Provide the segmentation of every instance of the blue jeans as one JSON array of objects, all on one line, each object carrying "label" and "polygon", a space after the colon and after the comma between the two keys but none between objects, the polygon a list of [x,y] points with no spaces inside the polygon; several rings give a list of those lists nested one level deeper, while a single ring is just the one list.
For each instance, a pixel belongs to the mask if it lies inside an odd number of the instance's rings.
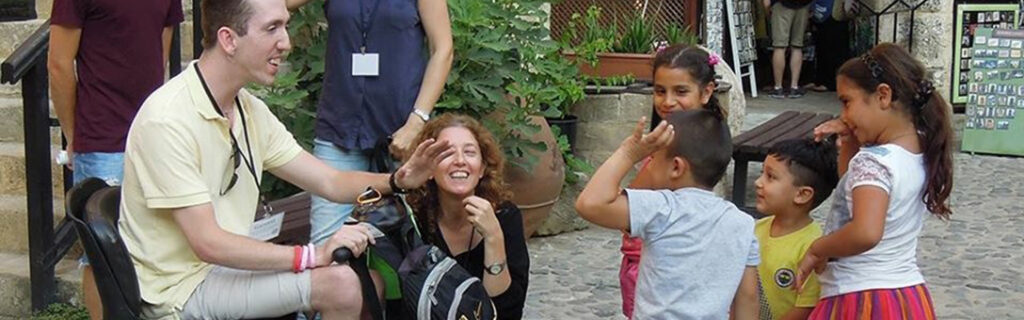
[{"label": "blue jeans", "polygon": [[[73,183],[77,184],[83,180],[91,177],[95,177],[103,180],[110,185],[120,185],[123,180],[124,153],[88,152],[90,153],[75,153],[73,156]],[[79,260],[80,264],[85,265],[89,264],[87,256],[83,254]]]},{"label": "blue jeans", "polygon": [[124,156],[123,152],[114,153],[94,152],[88,153],[75,153],[73,159],[73,182],[76,184],[90,177],[95,177],[103,180],[112,185],[120,185],[123,179]]},{"label": "blue jeans", "polygon": [[[311,204],[311,232],[310,239],[312,243],[319,244],[323,243],[342,227],[354,208],[354,204],[339,204],[314,195]],[[368,171],[370,166],[370,160],[367,154],[360,150],[351,151],[342,149],[330,142],[319,139],[314,139],[313,155],[335,169],[345,171]]]}]

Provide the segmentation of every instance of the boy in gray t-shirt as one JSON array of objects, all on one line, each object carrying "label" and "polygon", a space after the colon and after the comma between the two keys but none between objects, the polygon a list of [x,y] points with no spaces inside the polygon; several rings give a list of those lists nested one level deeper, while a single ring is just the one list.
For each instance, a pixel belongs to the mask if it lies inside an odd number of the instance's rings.
[{"label": "boy in gray t-shirt", "polygon": [[[577,199],[576,210],[584,219],[601,226],[630,232],[631,236],[643,238],[644,244],[636,290],[634,319],[728,319],[730,311],[738,319],[758,319],[759,311],[756,267],[760,260],[753,219],[728,202],[709,191],[723,175],[731,155],[731,139],[727,126],[719,113],[703,110],[675,112],[648,134],[643,134],[643,119],[636,129],[600,167]],[[632,165],[649,156],[649,162],[643,172],[654,190],[623,190],[619,187]]]}]

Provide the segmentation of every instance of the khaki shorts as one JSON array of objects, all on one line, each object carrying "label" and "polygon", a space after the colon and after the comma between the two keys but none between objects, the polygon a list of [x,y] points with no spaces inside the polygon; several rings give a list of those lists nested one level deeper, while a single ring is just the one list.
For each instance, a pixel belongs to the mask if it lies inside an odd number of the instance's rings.
[{"label": "khaki shorts", "polygon": [[311,271],[298,273],[275,271],[256,271],[240,270],[216,266],[196,289],[185,304],[180,315],[182,319],[245,319],[278,317],[299,311],[311,311]]},{"label": "khaki shorts", "polygon": [[810,5],[797,9],[786,7],[780,1],[771,6],[771,32],[772,46],[776,48],[785,48],[789,47],[796,48],[802,48],[804,45],[804,36],[808,22]]}]

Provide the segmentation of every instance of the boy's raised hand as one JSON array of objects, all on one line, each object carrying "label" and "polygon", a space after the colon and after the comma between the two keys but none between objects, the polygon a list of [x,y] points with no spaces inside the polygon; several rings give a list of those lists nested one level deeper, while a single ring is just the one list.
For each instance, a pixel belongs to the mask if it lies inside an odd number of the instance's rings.
[{"label": "boy's raised hand", "polygon": [[655,129],[648,133],[644,134],[644,129],[647,120],[644,116],[637,124],[632,134],[623,141],[620,148],[628,157],[632,163],[638,162],[645,158],[657,150],[668,146],[674,139],[674,127],[663,120]]}]

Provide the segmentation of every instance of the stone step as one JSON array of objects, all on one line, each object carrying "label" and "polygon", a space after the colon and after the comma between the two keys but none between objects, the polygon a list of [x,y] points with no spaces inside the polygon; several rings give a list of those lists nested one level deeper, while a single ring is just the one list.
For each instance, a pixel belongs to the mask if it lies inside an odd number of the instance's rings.
[{"label": "stone step", "polygon": [[[27,200],[25,196],[0,195],[0,253],[12,253],[23,254],[28,252],[28,243],[29,239],[28,232]],[[63,200],[54,198],[53,202],[54,216],[54,227],[56,227],[64,217],[64,205]],[[81,252],[78,248],[73,251]]]},{"label": "stone step", "polygon": [[[24,197],[26,190],[26,181],[24,148],[24,144],[19,142],[0,142],[0,195],[14,195]],[[51,164],[52,189],[55,197],[59,198],[63,197],[62,167],[56,164],[52,158],[60,151],[59,146],[51,146],[51,159],[49,159]],[[4,223],[1,219],[0,223]]]},{"label": "stone step", "polygon": [[[24,142],[23,109],[21,97],[11,97],[0,94],[0,142]],[[51,143],[57,145],[61,145],[61,130],[57,127],[50,128]],[[49,111],[50,118],[56,118],[55,113],[51,105]]]},{"label": "stone step", "polygon": [[24,141],[23,118],[23,113],[22,102],[20,98],[11,97],[7,97],[0,95],[0,142],[9,142]]},{"label": "stone step", "polygon": [[[29,275],[29,259],[28,254],[0,253],[0,319],[28,319],[31,314],[31,283]],[[57,302],[80,305],[81,297],[80,291],[81,277],[81,271],[78,267],[78,262],[73,259],[64,259],[56,266],[57,284]]]}]

